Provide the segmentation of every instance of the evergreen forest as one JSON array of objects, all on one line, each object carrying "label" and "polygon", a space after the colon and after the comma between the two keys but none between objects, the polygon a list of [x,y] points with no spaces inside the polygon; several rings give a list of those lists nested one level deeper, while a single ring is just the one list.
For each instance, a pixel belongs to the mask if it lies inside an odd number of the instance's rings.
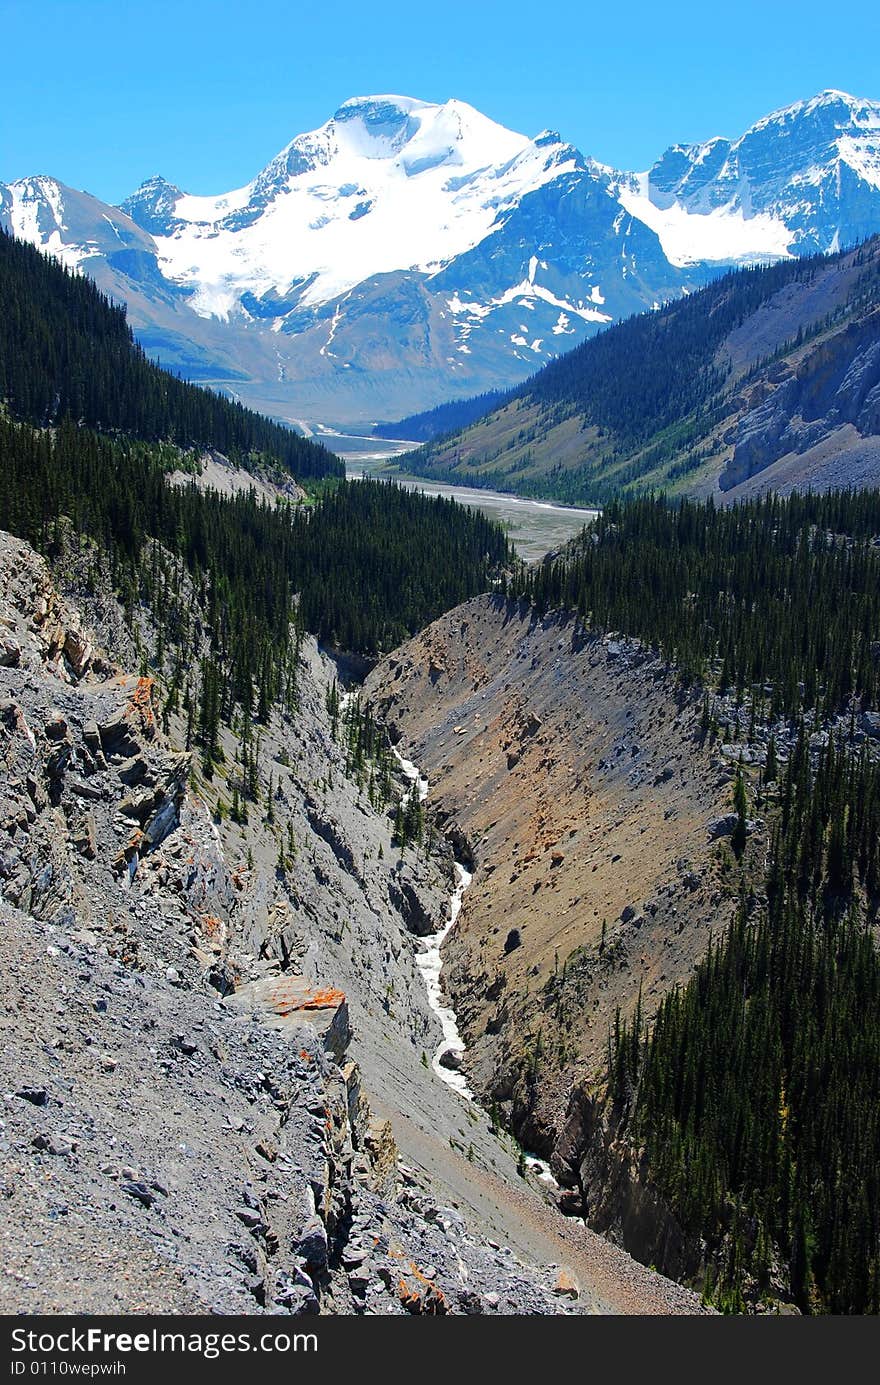
[{"label": "evergreen forest", "polygon": [[300,479],[344,475],[343,464],[326,449],[240,405],[173,376],[149,360],[134,340],[123,308],[109,301],[89,278],[66,269],[31,246],[0,231],[0,399],[13,417],[43,428],[67,419],[105,434],[126,435],[153,442],[170,442],[181,448],[215,449],[247,470],[257,461],[276,464]]},{"label": "evergreen forest", "polygon": [[865,709],[880,702],[880,662],[877,643],[880,616],[880,493],[841,491],[817,495],[770,496],[724,509],[707,502],[671,503],[659,496],[616,499],[556,557],[532,568],[520,567],[508,590],[543,610],[562,607],[577,611],[591,628],[637,636],[663,653],[685,677],[746,695],[760,715],[796,714],[802,707],[837,714],[857,699]]},{"label": "evergreen forest", "polygon": [[[574,608],[592,628],[638,636],[707,688],[703,735],[714,735],[708,692],[732,697],[755,721],[784,715],[794,735],[790,754],[777,754],[773,737],[758,775],[739,768],[733,790],[738,822],[730,843],[740,862],[739,904],[733,929],[713,946],[689,984],[668,994],[651,1026],[643,1021],[641,1003],[630,1025],[618,1020],[609,1043],[608,1088],[616,1129],[645,1156],[649,1177],[689,1235],[710,1247],[706,1297],[725,1310],[742,1311],[747,1282],[758,1298],[784,1291],[806,1312],[880,1312],[880,963],[876,943],[880,887],[880,762],[860,723],[880,700],[880,493],[843,491],[821,495],[772,496],[726,510],[650,497],[615,501],[563,554],[516,575],[509,590],[541,609]],[[766,818],[769,840],[766,863],[745,854],[747,814],[752,806]]]}]

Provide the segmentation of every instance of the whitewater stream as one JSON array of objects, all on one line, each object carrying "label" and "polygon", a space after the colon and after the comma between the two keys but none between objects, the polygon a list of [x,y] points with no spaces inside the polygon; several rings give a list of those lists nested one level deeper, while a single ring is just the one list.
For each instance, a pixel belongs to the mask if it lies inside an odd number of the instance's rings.
[{"label": "whitewater stream", "polygon": [[[442,964],[441,950],[443,942],[457,921],[461,910],[464,894],[473,876],[460,862],[455,861],[456,883],[450,899],[450,917],[446,926],[422,941],[422,951],[416,955],[416,962],[425,983],[429,1005],[440,1021],[443,1037],[433,1056],[431,1065],[436,1074],[454,1090],[469,1101],[475,1099],[462,1073],[445,1067],[440,1062],[441,1056],[450,1050],[458,1054],[464,1054],[465,1046],[458,1029],[454,1010],[443,1003],[443,990],[441,978]],[[403,757],[397,749],[392,747],[401,769],[411,785],[410,793],[416,793],[421,804],[428,795],[428,781],[413,762]]]},{"label": "whitewater stream", "polygon": [[[473,877],[463,864],[455,860],[456,883],[450,898],[450,917],[445,926],[422,941],[422,951],[416,955],[416,962],[425,983],[428,1002],[441,1024],[442,1038],[431,1060],[431,1068],[444,1082],[466,1100],[477,1101],[462,1071],[446,1068],[440,1060],[445,1053],[452,1052],[463,1056],[466,1046],[460,1034],[454,1009],[445,1003],[442,981],[442,945],[456,923],[462,907],[464,895]],[[396,748],[392,747],[400,768],[411,785],[410,793],[417,793],[419,803],[425,802],[428,792],[428,780],[414,763],[402,756]],[[532,1173],[554,1189],[559,1187],[547,1161],[523,1149],[523,1156]]]}]

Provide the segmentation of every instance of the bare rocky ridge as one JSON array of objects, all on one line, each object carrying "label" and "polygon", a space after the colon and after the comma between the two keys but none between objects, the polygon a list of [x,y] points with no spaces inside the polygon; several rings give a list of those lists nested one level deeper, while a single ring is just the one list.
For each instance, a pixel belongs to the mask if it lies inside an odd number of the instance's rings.
[{"label": "bare rocky ridge", "polygon": [[[7,1311],[489,1312],[696,1311],[697,1300],[598,1240],[577,1240],[534,1185],[516,1175],[516,1148],[422,1064],[441,1038],[415,964],[419,933],[442,922],[451,887],[451,851],[392,850],[392,820],[376,811],[345,773],[345,756],[331,736],[325,694],[335,671],[309,639],[303,645],[296,716],[274,712],[261,734],[264,797],[245,826],[216,815],[217,802],[228,793],[222,766],[206,781],[150,676],[120,670],[99,645],[121,651],[127,668],[149,666],[150,633],[144,612],[130,629],[96,575],[95,554],[65,555],[65,599],[45,564],[23,542],[0,535],[0,793],[0,956],[5,992],[2,1077],[3,1305]],[[283,868],[277,863],[279,824],[293,845]],[[267,821],[264,783],[272,772],[274,825]]]},{"label": "bare rocky ridge", "polygon": [[494,1102],[526,1144],[549,1157],[560,1179],[575,1184],[580,1149],[568,1111],[571,1091],[589,1093],[601,1086],[609,1031],[616,1009],[630,1017],[641,992],[643,1012],[649,1017],[670,988],[686,980],[708,945],[727,925],[734,903],[725,885],[723,835],[729,828],[732,768],[729,758],[700,745],[700,696],[681,690],[671,669],[631,639],[590,636],[572,616],[552,614],[543,619],[501,598],[481,597],[444,616],[378,666],[365,684],[381,714],[428,775],[439,814],[470,854],[475,873],[458,924],[445,945],[445,976],[466,1044],[465,1072],[486,1104]]}]

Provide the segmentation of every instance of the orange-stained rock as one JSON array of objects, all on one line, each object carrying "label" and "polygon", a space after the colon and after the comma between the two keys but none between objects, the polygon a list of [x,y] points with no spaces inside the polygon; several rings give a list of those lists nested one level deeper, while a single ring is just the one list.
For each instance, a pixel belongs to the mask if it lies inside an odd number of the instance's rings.
[{"label": "orange-stained rock", "polygon": [[561,1269],[558,1275],[552,1291],[557,1295],[576,1299],[579,1297],[579,1287],[577,1282],[573,1276],[565,1269]]},{"label": "orange-stained rock", "polygon": [[272,975],[242,984],[224,1001],[235,1009],[258,1014],[268,1027],[282,1032],[296,1030],[302,1023],[309,1023],[317,1030],[326,1049],[341,1063],[350,1038],[348,1003],[344,992],[334,987],[313,988],[300,976]]}]

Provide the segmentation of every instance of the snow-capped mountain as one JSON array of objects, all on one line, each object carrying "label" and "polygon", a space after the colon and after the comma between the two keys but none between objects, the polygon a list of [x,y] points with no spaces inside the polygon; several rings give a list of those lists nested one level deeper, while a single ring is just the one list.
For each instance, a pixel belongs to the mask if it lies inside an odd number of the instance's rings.
[{"label": "snow-capped mountain", "polygon": [[828,252],[857,242],[876,232],[880,215],[880,103],[857,99],[831,89],[808,101],[799,102],[761,119],[736,141],[716,138],[699,145],[674,145],[646,174],[631,180],[621,195],[622,204],[656,230],[671,262],[680,265],[721,258],[778,257],[791,253]]},{"label": "snow-capped mountain", "polygon": [[586,157],[551,131],[532,139],[510,131],[459,100],[437,105],[395,95],[348,100],[321,129],[297,137],[246,186],[220,196],[193,196],[154,176],[116,209],[43,176],[0,187],[0,222],[96,278],[104,289],[128,302],[131,321],[146,348],[193,378],[212,380],[275,415],[348,421],[406,413],[450,397],[514,383],[604,324],[697,286],[726,265],[832,248],[880,230],[880,105],[828,92],[765,118],[739,139],[673,147],[645,174],[619,172]]}]

